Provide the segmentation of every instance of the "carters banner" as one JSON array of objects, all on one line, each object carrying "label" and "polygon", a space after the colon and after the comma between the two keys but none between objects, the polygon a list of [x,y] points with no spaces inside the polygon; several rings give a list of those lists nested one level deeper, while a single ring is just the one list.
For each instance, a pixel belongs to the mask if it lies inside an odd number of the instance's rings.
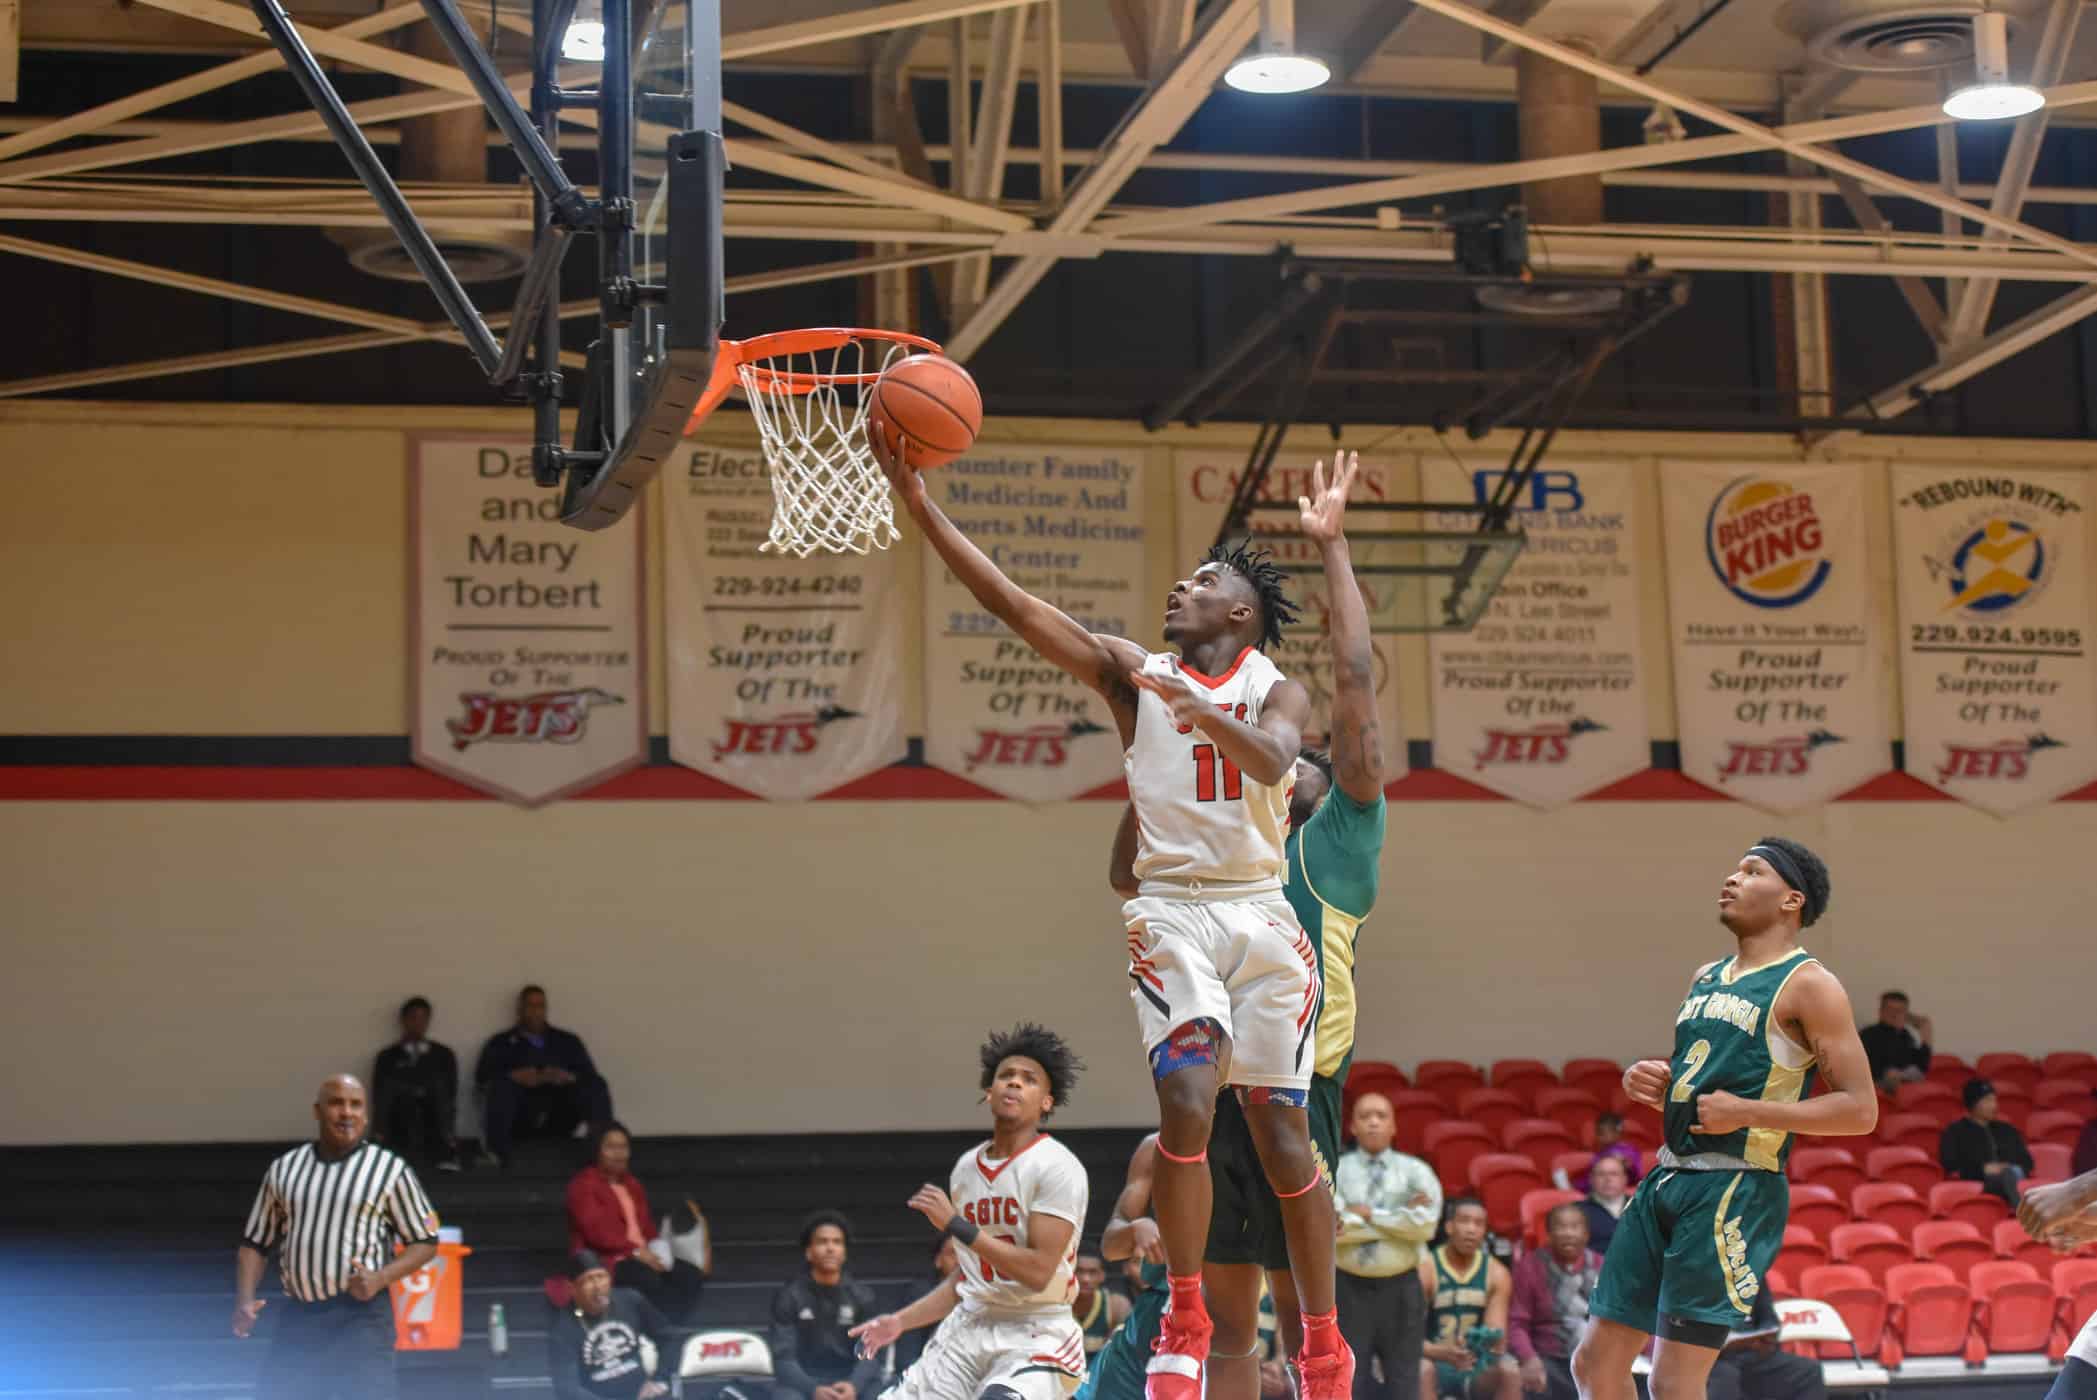
[{"label": "carters banner", "polygon": [[638,514],[605,531],[581,532],[557,523],[557,494],[533,484],[530,442],[418,435],[410,440],[413,677],[411,750],[415,763],[514,802],[535,806],[595,785],[646,761],[647,735],[641,624],[641,523]]},{"label": "carters banner", "polygon": [[1957,799],[2000,815],[2043,802],[2097,779],[2097,689],[2092,670],[2092,598],[2088,566],[2087,474],[1902,465],[1892,469],[1903,685],[1906,770]]},{"label": "carters banner", "polygon": [[903,612],[893,551],[796,558],[761,552],[773,506],[768,470],[761,451],[688,440],[661,473],[665,516],[665,608],[670,750],[673,760],[769,799],[802,799],[817,796],[901,759],[907,752],[900,673]]},{"label": "carters banner", "polygon": [[1891,768],[1885,699],[1880,690],[1884,646],[1870,600],[1860,467],[1756,466],[1669,462],[1662,464],[1671,629],[1682,772],[1731,796],[1776,811],[1790,811],[1830,800]]},{"label": "carters banner", "polygon": [[[1153,630],[1145,584],[1144,453],[1063,445],[978,449],[924,476],[932,500],[1022,588],[1054,604],[1091,631],[1129,637]],[[1066,800],[1111,782],[1122,774],[1122,748],[1113,718],[1098,695],[1040,657],[981,607],[930,548],[924,554],[926,761],[1009,797],[1033,801]]]},{"label": "carters banner", "polygon": [[[1517,516],[1528,541],[1483,616],[1468,633],[1432,633],[1429,638],[1436,766],[1513,798],[1542,807],[1561,805],[1649,767],[1650,751],[1642,671],[1638,580],[1633,556],[1635,484],[1632,468],[1614,463],[1554,463],[1531,479]],[[1504,474],[1504,467],[1479,461],[1457,489],[1485,501]],[[1455,494],[1439,487],[1456,473],[1429,461],[1423,493],[1439,501]],[[1475,518],[1451,515],[1433,528],[1471,529]]]},{"label": "carters banner", "polygon": [[[1176,579],[1188,576],[1214,542],[1245,465],[1245,452],[1222,449],[1181,451],[1175,454]],[[1270,656],[1285,675],[1307,686],[1313,711],[1304,739],[1319,746],[1328,742],[1334,670],[1329,643],[1322,634],[1286,635]],[[1398,639],[1386,634],[1371,637],[1386,784],[1406,776],[1406,747],[1398,700]],[[1296,535],[1283,534],[1256,541],[1291,571],[1288,594],[1308,620],[1322,620],[1327,612],[1327,593],[1320,555],[1314,544]],[[1310,491],[1313,464],[1322,458],[1330,469],[1338,449],[1332,452],[1282,454],[1276,461],[1259,495],[1262,503],[1293,505]],[[1384,501],[1403,498],[1399,462],[1389,458],[1363,459],[1352,493],[1353,501]],[[1358,511],[1347,517],[1352,529],[1390,529],[1388,515]],[[1377,575],[1357,577],[1373,613]],[[1162,614],[1150,619],[1144,634],[1155,637]],[[1162,610],[1162,598],[1152,604]]]}]

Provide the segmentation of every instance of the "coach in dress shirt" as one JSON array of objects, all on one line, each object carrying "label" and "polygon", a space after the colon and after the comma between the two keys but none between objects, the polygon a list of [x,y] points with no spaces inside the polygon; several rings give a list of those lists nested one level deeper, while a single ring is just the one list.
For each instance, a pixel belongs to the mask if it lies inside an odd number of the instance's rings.
[{"label": "coach in dress shirt", "polygon": [[[1380,1094],[1365,1093],[1357,1100],[1349,1123],[1358,1147],[1342,1155],[1335,1171],[1335,1203],[1340,1224],[1336,1252],[1336,1287],[1340,1329],[1357,1357],[1355,1396],[1411,1400],[1417,1395],[1426,1321],[1426,1301],[1417,1268],[1424,1248],[1433,1236],[1442,1211],[1441,1182],[1428,1163],[1392,1149],[1395,1119],[1390,1102]],[[1384,1383],[1378,1387],[1372,1376],[1371,1357],[1380,1359]]]},{"label": "coach in dress shirt", "polygon": [[267,1303],[256,1295],[274,1249],[287,1296],[258,1384],[266,1400],[393,1400],[398,1397],[390,1284],[420,1269],[435,1255],[437,1217],[412,1170],[398,1155],[365,1140],[367,1109],[364,1085],[352,1075],[339,1075],[324,1081],[314,1106],[318,1138],[278,1157],[267,1169],[237,1250],[237,1292],[232,1324],[236,1337],[248,1337]]}]

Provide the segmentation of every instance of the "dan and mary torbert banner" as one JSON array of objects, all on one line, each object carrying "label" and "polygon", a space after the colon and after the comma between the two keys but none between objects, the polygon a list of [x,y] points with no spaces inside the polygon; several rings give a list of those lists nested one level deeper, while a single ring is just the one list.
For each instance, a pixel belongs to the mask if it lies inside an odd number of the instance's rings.
[{"label": "dan and mary torbert banner", "polygon": [[1682,771],[1688,776],[1755,805],[1783,812],[1829,801],[1891,767],[1885,698],[1879,689],[1884,643],[1873,620],[1858,467],[1740,466],[1671,462],[1662,464],[1672,642]]},{"label": "dan and mary torbert banner", "polygon": [[2092,601],[2087,562],[2086,474],[1895,465],[1892,472],[1904,700],[1905,766],[1910,774],[1959,799],[2000,815],[2050,799],[2097,779],[2097,690],[2091,669]]},{"label": "dan and mary torbert banner", "polygon": [[[1176,579],[1188,576],[1213,544],[1246,463],[1243,451],[1179,451],[1175,461],[1177,532]],[[1328,742],[1334,670],[1329,643],[1321,633],[1286,636],[1271,657],[1284,674],[1306,685],[1312,699],[1312,716],[1304,736],[1309,743]],[[1386,783],[1406,777],[1406,747],[1398,700],[1398,650],[1395,636],[1371,637]],[[1292,572],[1287,592],[1307,620],[1321,620],[1327,612],[1325,579],[1317,546],[1299,536],[1284,534],[1256,541]],[[1262,487],[1261,502],[1291,506],[1310,491],[1312,466],[1322,456],[1330,466],[1334,454],[1282,454]],[[1352,494],[1356,501],[1394,500],[1404,496],[1394,462],[1364,459]],[[1363,511],[1351,517],[1357,528],[1388,529],[1383,515]],[[1358,578],[1366,594],[1374,594],[1376,575]],[[1157,635],[1155,621],[1145,636]]]},{"label": "dan and mary torbert banner", "polygon": [[557,496],[533,484],[528,442],[419,436],[411,441],[413,688],[411,749],[415,762],[474,787],[526,804],[539,804],[585,789],[646,761],[647,744],[641,625],[641,512],[605,531],[580,532],[557,522]]},{"label": "dan and mary torbert banner", "polygon": [[[1022,588],[1051,602],[1092,632],[1136,638],[1154,633],[1162,604],[1146,589],[1144,452],[1059,445],[980,449],[924,476],[929,493],[954,523]],[[1073,798],[1120,778],[1123,771],[1120,737],[1101,697],[1043,659],[982,608],[930,548],[924,548],[926,761],[1008,797],[1039,802]]]},{"label": "dan and mary torbert banner", "polygon": [[771,487],[761,451],[687,441],[661,473],[665,518],[665,611],[671,758],[764,798],[814,798],[907,755],[901,681],[903,612],[894,551],[796,558],[760,552],[772,509]]},{"label": "dan and mary torbert banner", "polygon": [[[1528,541],[1484,614],[1469,633],[1432,633],[1429,638],[1436,766],[1503,794],[1544,808],[1566,803],[1650,766],[1641,645],[1638,579],[1633,556],[1635,485],[1632,468],[1616,463],[1556,463],[1532,478],[1517,517]],[[1495,489],[1504,468],[1478,462],[1462,491],[1482,501]],[[1435,528],[1472,529],[1475,517],[1450,516]],[[1429,464],[1431,483],[1452,475]]]}]

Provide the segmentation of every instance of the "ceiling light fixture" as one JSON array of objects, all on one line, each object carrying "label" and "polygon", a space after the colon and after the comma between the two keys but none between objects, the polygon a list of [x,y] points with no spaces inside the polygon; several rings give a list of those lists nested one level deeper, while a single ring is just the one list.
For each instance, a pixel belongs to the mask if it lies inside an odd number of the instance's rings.
[{"label": "ceiling light fixture", "polygon": [[1295,51],[1294,0],[1262,0],[1260,34],[1254,52],[1240,59],[1227,70],[1224,81],[1233,88],[1250,93],[1285,94],[1307,91],[1324,85],[1332,76],[1326,63]]},{"label": "ceiling light fixture", "polygon": [[605,56],[605,26],[601,21],[577,19],[571,22],[564,36],[561,53],[564,59],[576,62],[602,62]]},{"label": "ceiling light fixture", "polygon": [[2044,95],[2029,85],[2009,82],[2007,20],[2002,13],[1989,10],[1973,17],[1974,82],[1951,93],[1942,103],[1942,111],[1955,119],[1969,121],[1998,120],[2026,115],[2046,105]]}]

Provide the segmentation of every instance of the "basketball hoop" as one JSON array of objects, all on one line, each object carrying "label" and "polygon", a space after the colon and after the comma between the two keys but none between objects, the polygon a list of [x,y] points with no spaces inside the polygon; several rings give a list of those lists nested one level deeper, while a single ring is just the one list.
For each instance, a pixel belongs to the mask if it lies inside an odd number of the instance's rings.
[{"label": "basketball hoop", "polygon": [[758,427],[770,473],[775,506],[764,551],[805,557],[815,552],[863,554],[888,547],[898,538],[888,483],[872,455],[864,427],[870,398],[865,392],[891,363],[915,351],[938,352],[938,343],[909,333],[867,328],[819,328],[774,333],[741,341],[721,340],[708,387],[685,428],[689,435],[732,388],[740,387]]}]

